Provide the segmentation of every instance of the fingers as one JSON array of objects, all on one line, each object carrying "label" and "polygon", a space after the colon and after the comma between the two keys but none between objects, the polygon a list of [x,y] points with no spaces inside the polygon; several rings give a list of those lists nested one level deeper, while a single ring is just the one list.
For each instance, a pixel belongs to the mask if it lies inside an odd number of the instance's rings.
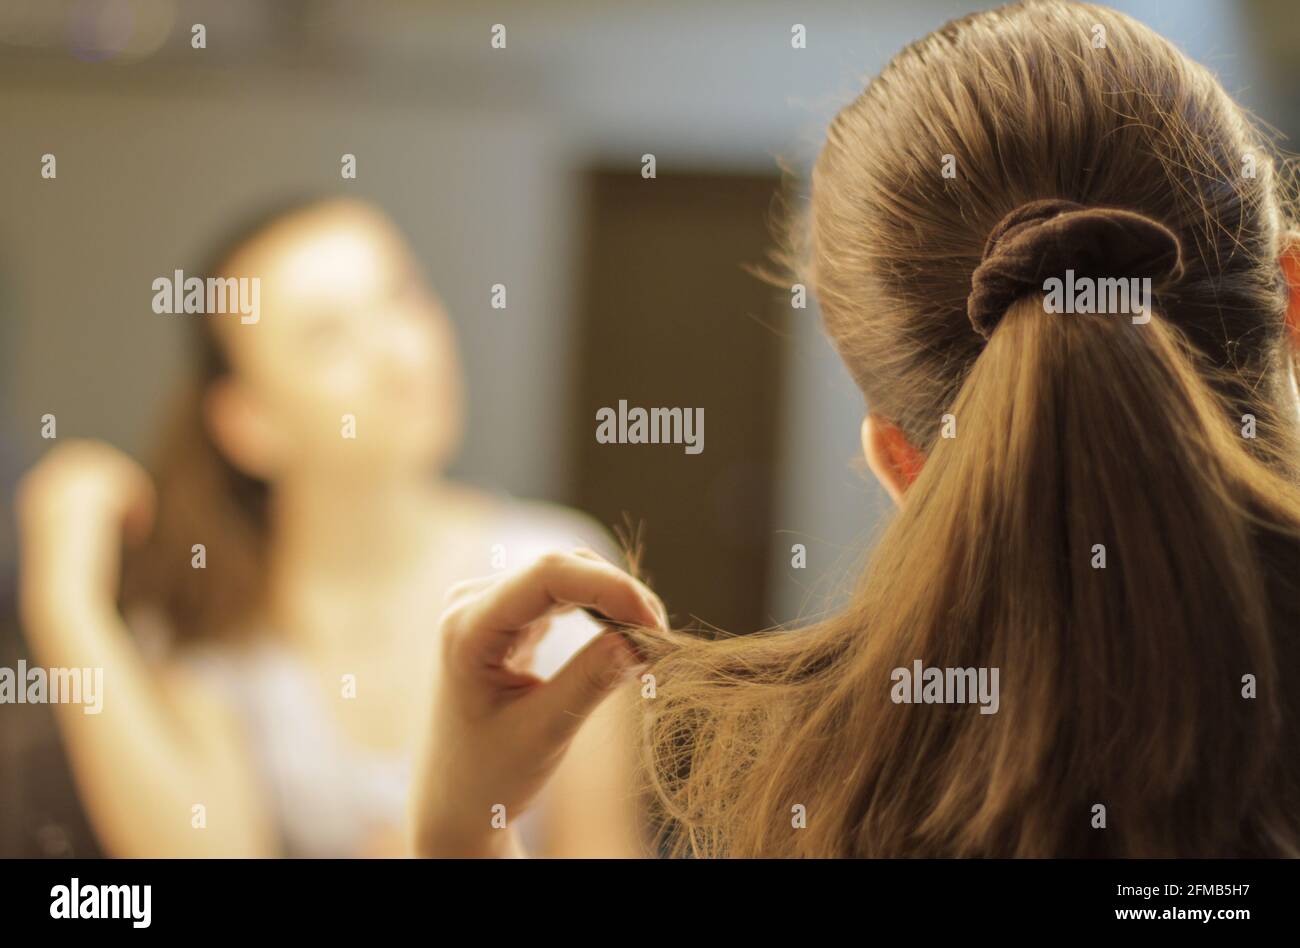
[{"label": "fingers", "polygon": [[616,633],[601,634],[585,646],[543,687],[539,688],[524,699],[529,706],[527,718],[542,729],[545,741],[555,747],[563,747],[597,706],[642,666],[631,646]]},{"label": "fingers", "polygon": [[132,459],[108,445],[87,441],[73,441],[53,449],[23,478],[16,493],[16,505],[25,524],[36,526],[47,520],[77,522],[84,528],[87,518],[94,522],[105,520],[123,522],[134,532],[146,529],[151,518],[153,491],[147,475]]},{"label": "fingers", "polygon": [[578,606],[591,608],[615,622],[660,628],[662,605],[642,584],[606,561],[588,556],[555,553],[546,555],[526,569],[498,581],[460,603],[458,620],[445,630],[454,640],[451,647],[477,665],[498,668],[512,651],[523,629],[558,608]]},{"label": "fingers", "polygon": [[[660,617],[662,628],[666,629],[670,626],[670,622],[666,607],[660,597],[642,583],[641,588],[650,598]],[[597,561],[617,565],[606,557],[594,550],[587,548],[580,548],[573,551],[574,555]]]},{"label": "fingers", "polygon": [[41,616],[57,615],[70,610],[111,609],[116,593],[122,535],[132,540],[142,537],[152,519],[153,493],[148,477],[133,460],[105,444],[73,440],[50,451],[26,476],[18,489],[15,503],[21,534],[21,587],[24,612]]},{"label": "fingers", "polygon": [[532,623],[522,630],[509,657],[508,662],[510,668],[527,674],[534,674],[534,664],[539,644],[550,630],[550,618],[545,618]]},{"label": "fingers", "polygon": [[124,530],[131,539],[141,536],[151,523],[154,498],[149,478],[134,461],[110,446],[94,442],[73,441],[51,450],[24,478],[18,489],[15,503],[29,561],[49,554],[76,573],[85,562],[114,558]]}]

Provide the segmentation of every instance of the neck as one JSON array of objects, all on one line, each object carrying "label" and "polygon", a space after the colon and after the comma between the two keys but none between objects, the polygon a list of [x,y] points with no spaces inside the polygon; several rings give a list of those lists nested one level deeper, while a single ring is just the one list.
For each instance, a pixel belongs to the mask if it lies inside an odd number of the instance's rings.
[{"label": "neck", "polygon": [[271,568],[291,568],[294,572],[315,574],[323,579],[343,581],[390,575],[422,550],[429,517],[441,492],[441,485],[422,478],[328,478],[315,473],[276,484],[271,498]]},{"label": "neck", "polygon": [[365,602],[373,608],[393,599],[427,563],[435,528],[449,510],[447,484],[421,477],[336,479],[309,471],[302,476],[282,479],[274,486],[270,503],[269,617],[274,626],[287,629],[328,625],[330,620],[345,620],[349,601]]}]

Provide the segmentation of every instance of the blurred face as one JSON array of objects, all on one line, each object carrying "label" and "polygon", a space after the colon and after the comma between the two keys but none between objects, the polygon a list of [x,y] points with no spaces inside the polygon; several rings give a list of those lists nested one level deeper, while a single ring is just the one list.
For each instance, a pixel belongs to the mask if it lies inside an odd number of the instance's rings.
[{"label": "blurred face", "polygon": [[227,267],[229,276],[261,277],[260,318],[255,324],[224,320],[217,328],[233,368],[233,377],[216,385],[209,410],[228,455],[248,472],[271,481],[299,473],[369,474],[413,472],[445,463],[460,437],[462,391],[452,328],[443,308],[424,281],[401,237],[383,215],[361,203],[339,201],[286,218],[239,250]]}]

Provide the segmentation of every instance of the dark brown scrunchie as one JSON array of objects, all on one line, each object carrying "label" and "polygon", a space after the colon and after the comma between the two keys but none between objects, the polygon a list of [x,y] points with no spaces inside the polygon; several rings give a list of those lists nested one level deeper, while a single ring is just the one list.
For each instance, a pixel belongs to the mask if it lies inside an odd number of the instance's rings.
[{"label": "dark brown scrunchie", "polygon": [[1162,224],[1142,214],[1117,208],[1087,207],[1067,200],[1047,199],[1026,203],[1005,216],[987,238],[982,261],[972,275],[972,288],[967,303],[968,316],[974,329],[987,339],[1013,301],[1032,292],[1040,292],[1047,277],[1063,277],[1069,268],[1079,277],[1099,278],[1146,277],[1156,282],[1179,279],[1183,271],[1181,244],[1176,235]]}]

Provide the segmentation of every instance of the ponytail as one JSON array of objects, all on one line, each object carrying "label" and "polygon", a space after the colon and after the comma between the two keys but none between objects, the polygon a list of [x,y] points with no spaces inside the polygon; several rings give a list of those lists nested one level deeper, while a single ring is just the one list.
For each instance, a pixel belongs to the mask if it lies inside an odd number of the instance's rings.
[{"label": "ponytail", "polygon": [[[696,855],[921,856],[1163,856],[1296,854],[1300,848],[1294,695],[1300,686],[1294,637],[1300,596],[1300,500],[1294,487],[1246,450],[1194,365],[1194,355],[1162,316],[1138,326],[1119,316],[1047,316],[1040,295],[1014,301],[959,391],[954,407],[955,437],[938,439],[898,516],[880,540],[860,589],[845,613],[812,628],[704,642],[680,636],[643,639],[660,692],[647,706],[646,763],[672,847]],[[910,670],[984,670],[1000,689],[994,714],[964,704],[900,701],[897,670]]]},{"label": "ponytail", "polygon": [[217,341],[201,328],[200,375],[179,397],[174,414],[167,420],[152,471],[157,499],[153,532],[140,548],[125,552],[121,598],[126,616],[160,620],[170,638],[179,644],[246,633],[252,613],[264,602],[268,532],[268,485],[236,469],[213,442],[204,414],[203,400],[212,382],[227,371]]},{"label": "ponytail", "polygon": [[939,854],[1160,856],[1258,853],[1299,840],[1296,814],[1269,811],[1267,784],[1287,746],[1280,699],[1296,675],[1275,638],[1289,635],[1297,598],[1267,587],[1266,576],[1300,576],[1300,498],[1286,481],[1251,455],[1194,366],[1194,355],[1163,317],[1138,326],[1122,316],[1048,316],[1039,295],[1014,302],[962,387],[956,403],[957,437],[938,441],[898,521],[881,547],[866,595],[869,639],[882,638],[878,662],[863,661],[859,687],[866,688],[884,669],[922,658],[928,666],[1000,668],[1000,712],[980,719],[962,708],[901,706],[887,711],[869,753],[886,781],[888,763],[913,754],[918,760],[888,792],[916,814],[921,839],[904,840],[870,804],[863,809],[865,841],[891,837],[903,851]]}]

